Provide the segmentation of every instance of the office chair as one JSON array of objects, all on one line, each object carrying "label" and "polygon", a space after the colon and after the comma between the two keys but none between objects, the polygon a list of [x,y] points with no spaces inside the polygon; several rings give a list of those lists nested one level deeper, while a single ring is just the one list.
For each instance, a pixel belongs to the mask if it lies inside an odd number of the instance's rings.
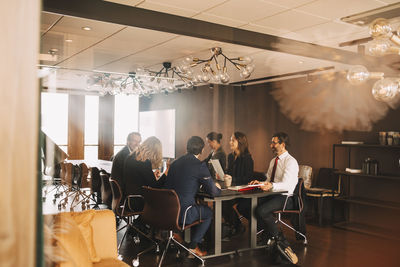
[{"label": "office chair", "polygon": [[123,200],[123,204],[121,205],[122,196],[122,192],[120,187],[117,181],[110,178],[109,181],[111,189],[112,195],[112,209],[116,216],[117,216],[126,222],[126,225],[117,230],[117,232],[125,228],[127,228],[118,246],[118,253],[121,246],[127,234],[129,229],[132,229],[149,240],[154,243],[158,251],[158,244],[147,235],[140,230],[133,224],[133,220],[135,216],[143,214],[143,211],[134,211],[130,210],[128,206],[128,202],[132,201],[135,199],[143,199],[142,195],[129,195]]},{"label": "office chair", "polygon": [[[341,192],[341,180],[334,173],[337,169],[329,168],[320,168],[318,175],[315,182],[313,181],[310,187],[305,187],[306,192],[306,196],[309,197],[318,198],[318,207],[319,225],[322,226],[323,212],[324,198],[330,198],[332,199],[339,196]],[[331,214],[331,221],[333,218],[333,208]]]},{"label": "office chair", "polygon": [[106,205],[109,209],[111,208],[112,198],[112,193],[111,186],[109,180],[110,177],[109,174],[102,172],[100,172],[101,184],[101,195],[102,203]]},{"label": "office chair", "polygon": [[[201,261],[203,267],[204,265],[204,260],[175,239],[173,233],[175,231],[183,232],[186,229],[201,223],[201,213],[200,215],[200,219],[190,224],[186,225],[186,217],[188,210],[193,207],[191,206],[186,209],[184,214],[183,225],[179,225],[180,205],[179,198],[174,190],[170,189],[159,189],[148,187],[143,187],[143,195],[145,200],[145,204],[142,217],[145,223],[156,229],[169,231],[169,237],[164,251],[159,262],[158,266],[161,266],[166,253],[170,245],[171,241],[184,249]],[[133,262],[134,266],[138,266],[140,254]]]},{"label": "office chair", "polygon": [[[303,242],[306,246],[308,242],[305,234],[305,226],[304,215],[302,214],[304,207],[303,195],[304,185],[304,180],[300,177],[292,196],[287,195],[283,209],[273,212],[278,216],[276,221],[284,225],[295,232],[297,237],[301,236],[304,240]],[[281,218],[282,214],[288,214],[292,215],[292,220],[293,227],[286,223]],[[291,197],[293,200],[293,207],[291,208],[287,207],[288,199]]]}]

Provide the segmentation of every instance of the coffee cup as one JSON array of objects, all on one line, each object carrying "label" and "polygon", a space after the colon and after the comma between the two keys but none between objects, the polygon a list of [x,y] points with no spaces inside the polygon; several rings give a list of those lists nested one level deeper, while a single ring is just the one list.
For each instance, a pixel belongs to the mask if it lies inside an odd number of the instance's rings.
[{"label": "coffee cup", "polygon": [[229,175],[225,175],[224,180],[225,185],[226,187],[230,187],[232,182],[232,177]]}]

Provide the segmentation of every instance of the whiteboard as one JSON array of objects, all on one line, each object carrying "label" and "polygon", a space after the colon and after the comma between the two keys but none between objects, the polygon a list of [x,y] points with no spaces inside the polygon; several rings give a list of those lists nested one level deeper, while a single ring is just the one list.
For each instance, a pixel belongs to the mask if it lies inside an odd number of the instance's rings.
[{"label": "whiteboard", "polygon": [[155,136],[160,139],[162,144],[163,156],[165,158],[175,158],[175,109],[165,109],[167,110],[144,111],[139,113],[139,131],[142,137],[142,141],[151,136]]}]

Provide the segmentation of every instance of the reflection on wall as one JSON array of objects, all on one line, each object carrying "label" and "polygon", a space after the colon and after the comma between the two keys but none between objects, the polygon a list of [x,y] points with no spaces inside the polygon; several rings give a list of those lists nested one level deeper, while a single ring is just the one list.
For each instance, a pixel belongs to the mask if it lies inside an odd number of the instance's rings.
[{"label": "reflection on wall", "polygon": [[160,139],[161,143],[162,143],[163,157],[175,158],[175,109],[168,109],[164,110],[160,110],[141,112],[139,114],[139,131],[142,136],[142,141],[151,136],[155,136]]},{"label": "reflection on wall", "polygon": [[[385,117],[389,109],[389,105],[375,100],[371,93],[371,83],[361,86],[352,86],[345,80],[342,74],[332,74],[320,75],[310,82],[298,83],[302,79],[297,79],[278,84],[277,88],[271,92],[274,98],[278,103],[280,107],[280,111],[284,114],[292,121],[300,125],[301,129],[309,131],[334,131],[341,132],[345,130],[352,131],[368,131],[372,129],[373,124]],[[398,106],[396,103],[389,103],[394,110]]]}]

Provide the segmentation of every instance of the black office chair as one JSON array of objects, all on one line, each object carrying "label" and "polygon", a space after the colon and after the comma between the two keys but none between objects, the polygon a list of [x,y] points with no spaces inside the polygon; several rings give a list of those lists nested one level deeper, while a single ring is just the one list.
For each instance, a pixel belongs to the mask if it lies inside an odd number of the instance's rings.
[{"label": "black office chair", "polygon": [[101,182],[101,195],[102,203],[106,205],[108,209],[111,209],[112,197],[112,193],[111,186],[109,181],[110,175],[104,172],[100,172]]},{"label": "black office chair", "polygon": [[134,225],[133,222],[134,217],[143,214],[143,211],[134,211],[130,210],[128,206],[128,202],[132,202],[135,199],[143,199],[142,195],[128,195],[123,201],[121,206],[122,192],[120,187],[117,181],[110,178],[109,181],[111,187],[112,197],[112,209],[116,216],[117,216],[126,222],[126,225],[117,230],[117,232],[125,228],[127,228],[118,246],[118,253],[121,246],[130,228],[137,232],[139,234],[145,237],[149,240],[154,243],[155,249],[159,251],[158,244]]},{"label": "black office chair", "polygon": [[[303,243],[306,245],[308,242],[305,233],[306,232],[305,225],[305,217],[303,213],[304,211],[304,180],[300,177],[292,196],[287,196],[283,209],[273,212],[278,216],[276,221],[284,225],[296,233],[296,238],[302,238],[304,239]],[[288,224],[282,220],[282,214],[291,214],[291,222],[293,227]],[[292,203],[293,203],[292,207],[287,207],[287,205],[289,198],[292,198]]]},{"label": "black office chair", "polygon": [[[188,211],[192,206],[188,207],[185,211],[183,222],[183,226],[179,224],[180,206],[179,198],[174,190],[168,189],[159,189],[148,187],[143,187],[143,195],[145,200],[145,204],[142,217],[144,222],[156,229],[169,231],[169,237],[164,251],[158,265],[160,267],[171,242],[172,241],[190,253],[202,262],[202,266],[204,266],[204,260],[175,239],[173,235],[174,231],[182,232],[186,229],[201,223],[201,213],[200,215],[200,219],[190,224],[185,225],[186,217]],[[138,261],[140,256],[138,253],[138,258],[134,260],[134,267]]]}]

